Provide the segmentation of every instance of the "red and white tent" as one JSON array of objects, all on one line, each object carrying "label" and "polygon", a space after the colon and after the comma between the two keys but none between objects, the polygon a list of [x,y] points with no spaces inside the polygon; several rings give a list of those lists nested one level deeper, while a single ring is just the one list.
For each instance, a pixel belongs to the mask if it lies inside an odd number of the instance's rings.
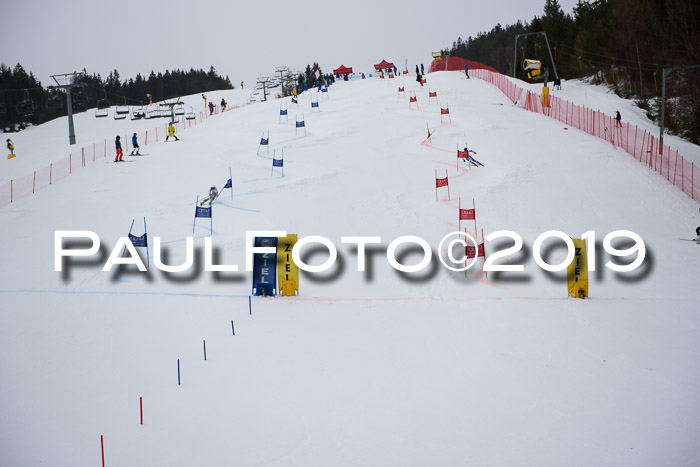
[{"label": "red and white tent", "polygon": [[346,67],[342,64],[340,67],[332,71],[336,75],[341,75],[354,73],[352,67]]},{"label": "red and white tent", "polygon": [[374,64],[375,70],[379,70],[392,69],[394,68],[394,64],[386,61],[387,60],[383,60],[378,64]]}]

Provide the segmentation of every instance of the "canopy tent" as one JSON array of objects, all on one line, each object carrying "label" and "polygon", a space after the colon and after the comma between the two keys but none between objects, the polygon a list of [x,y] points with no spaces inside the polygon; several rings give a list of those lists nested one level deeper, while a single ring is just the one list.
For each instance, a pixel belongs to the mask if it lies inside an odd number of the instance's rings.
[{"label": "canopy tent", "polygon": [[394,68],[394,64],[386,61],[387,60],[383,60],[378,64],[374,64],[375,70],[379,70],[392,69]]},{"label": "canopy tent", "polygon": [[352,67],[346,67],[342,64],[340,67],[332,71],[336,75],[350,74],[353,73]]}]

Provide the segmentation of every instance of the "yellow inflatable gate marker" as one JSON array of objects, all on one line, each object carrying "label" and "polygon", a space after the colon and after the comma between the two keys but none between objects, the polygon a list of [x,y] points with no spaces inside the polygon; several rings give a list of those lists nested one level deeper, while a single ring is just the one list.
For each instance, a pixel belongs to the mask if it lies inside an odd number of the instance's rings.
[{"label": "yellow inflatable gate marker", "polygon": [[545,85],[542,90],[542,104],[544,108],[550,107],[549,102],[549,88]]},{"label": "yellow inflatable gate marker", "polygon": [[567,267],[567,285],[568,295],[577,298],[588,298],[588,278],[587,253],[585,240],[572,238],[574,246],[574,256],[572,261]]},{"label": "yellow inflatable gate marker", "polygon": [[290,234],[285,237],[279,237],[277,244],[277,261],[278,281],[279,287],[283,296],[294,296],[298,295],[299,289],[299,272],[298,267],[294,262],[292,256],[292,250],[298,239],[298,234]]}]

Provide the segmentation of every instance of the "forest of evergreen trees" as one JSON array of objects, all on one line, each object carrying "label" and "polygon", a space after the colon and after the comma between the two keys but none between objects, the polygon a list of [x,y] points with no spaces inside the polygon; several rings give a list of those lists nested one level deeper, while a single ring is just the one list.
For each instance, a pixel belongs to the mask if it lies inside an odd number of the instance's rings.
[{"label": "forest of evergreen trees", "polygon": [[[557,0],[545,0],[542,16],[535,16],[530,22],[520,21],[505,27],[499,24],[489,31],[464,40],[460,38],[443,51],[448,55],[462,57],[492,66],[504,74],[512,75],[516,34],[539,31],[546,32],[559,76],[567,79],[591,76],[594,83],[606,83],[620,96],[636,99],[639,106],[645,109],[650,118],[658,121],[661,87],[662,67],[700,64],[700,3],[696,0],[579,0],[570,15],[565,13]],[[671,73],[667,80],[667,97],[665,122],[670,131],[700,145],[700,69]],[[550,69],[550,81],[553,73],[544,39],[531,36],[518,42],[516,77],[527,79],[519,64],[524,58],[537,59]]]},{"label": "forest of evergreen trees", "polygon": [[[142,105],[148,103],[146,95],[151,94],[154,102],[179,96],[223,89],[232,89],[233,87],[228,77],[220,77],[212,65],[209,71],[191,69],[187,71],[176,70],[156,73],[152,71],[146,79],[140,73],[134,78],[122,81],[118,71],[114,70],[104,79],[98,74],[89,75],[85,72],[73,91],[73,110],[78,112],[95,107],[98,100],[108,99],[111,105]],[[28,123],[38,124],[67,114],[65,93],[49,89],[52,83],[45,87],[30,71],[29,73],[19,64],[12,68],[0,63],[0,127],[7,131],[15,131],[25,128]],[[29,115],[22,115],[23,104],[33,103],[34,111]]]}]

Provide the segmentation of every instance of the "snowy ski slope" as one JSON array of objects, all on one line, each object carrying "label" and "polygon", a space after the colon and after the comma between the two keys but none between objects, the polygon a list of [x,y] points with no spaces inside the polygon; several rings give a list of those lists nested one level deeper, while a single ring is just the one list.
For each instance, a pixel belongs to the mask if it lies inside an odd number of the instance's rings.
[{"label": "snowy ski slope", "polygon": [[[428,88],[406,78],[406,91],[417,92],[419,111],[397,95],[397,85],[380,80],[337,82],[312,114],[310,103],[316,91],[303,94],[285,122],[279,123],[279,105],[291,106],[288,99],[257,104],[216,116],[180,135],[183,141],[148,145],[148,155],[123,164],[99,163],[0,211],[0,465],[100,466],[100,438],[103,434],[106,465],[385,466],[696,466],[700,464],[700,307],[700,247],[676,238],[689,238],[700,221],[697,204],[619,149],[550,119],[515,107],[493,85],[452,72],[437,72],[426,77],[442,103],[449,104],[453,124],[441,125],[439,103],[428,104]],[[134,233],[140,236],[145,215],[150,236],[161,236],[169,265],[185,260],[185,238],[192,233],[195,198],[226,182],[231,167],[234,197],[226,189],[213,208],[213,240],[220,263],[244,265],[244,231],[282,229],[294,234],[327,236],[338,248],[339,260],[329,273],[301,275],[299,297],[253,298],[249,310],[250,273],[212,273],[203,271],[202,250],[210,223],[200,218],[195,229],[196,267],[185,274],[139,273],[128,267],[112,273],[100,272],[109,252],[135,218]],[[427,239],[436,254],[441,237],[456,228],[458,197],[469,207],[475,198],[479,226],[487,233],[509,228],[523,237],[525,249],[508,260],[526,264],[524,273],[450,273],[434,259],[426,272],[402,275],[389,267],[384,250],[397,236],[414,235]],[[535,265],[531,249],[537,236],[554,228],[575,237],[595,229],[598,241],[597,271],[591,274],[590,300],[566,299],[565,273],[547,274]],[[648,255],[640,271],[621,275],[604,267],[603,236],[619,228],[634,231],[645,240]],[[101,260],[76,261],[66,274],[53,271],[54,230],[93,230],[102,240]],[[340,243],[340,236],[382,236],[369,258],[367,272],[357,272],[357,251]],[[456,164],[456,148],[467,143],[485,167],[471,170]],[[435,172],[449,174],[451,198],[435,201]],[[284,174],[270,175],[272,152],[284,149]],[[261,133],[270,131],[270,153],[256,154]],[[305,118],[308,134],[295,135],[295,113]],[[565,252],[554,248],[548,261],[560,263]],[[413,265],[421,256],[409,250],[402,260]],[[308,261],[322,264],[327,254],[320,249]],[[144,425],[139,424],[139,397],[143,397]],[[427,123],[434,135],[424,145]]]}]

